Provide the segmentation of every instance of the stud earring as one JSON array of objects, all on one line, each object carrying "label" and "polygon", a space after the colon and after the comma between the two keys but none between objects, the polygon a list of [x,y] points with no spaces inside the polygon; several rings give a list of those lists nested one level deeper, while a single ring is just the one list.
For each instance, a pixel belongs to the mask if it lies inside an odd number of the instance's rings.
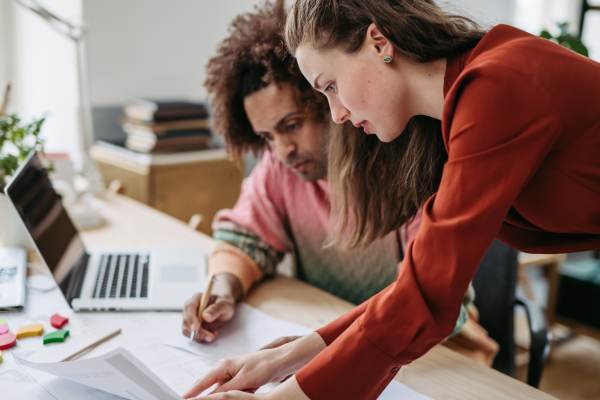
[{"label": "stud earring", "polygon": [[389,56],[385,56],[384,58],[383,56],[383,61],[386,63],[391,63],[392,59],[393,58]]}]

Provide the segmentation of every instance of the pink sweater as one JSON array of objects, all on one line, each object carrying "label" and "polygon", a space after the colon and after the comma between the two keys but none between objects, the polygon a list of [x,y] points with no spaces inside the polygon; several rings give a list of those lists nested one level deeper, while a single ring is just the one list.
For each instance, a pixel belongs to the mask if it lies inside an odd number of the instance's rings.
[{"label": "pink sweater", "polygon": [[[302,280],[354,303],[359,303],[374,295],[393,282],[397,275],[400,256],[399,239],[405,249],[416,235],[421,221],[421,213],[400,229],[375,242],[366,250],[343,251],[335,248],[323,248],[329,227],[330,205],[327,181],[323,180],[311,183],[303,181],[292,172],[268,150],[249,177],[244,180],[241,194],[234,208],[222,210],[214,217],[213,230],[224,229],[225,222],[232,222],[253,232],[271,247],[280,252],[292,252],[295,256],[297,277]],[[249,277],[261,278],[264,274],[228,270],[229,266],[219,266],[217,272],[228,272],[245,280]],[[246,289],[255,282],[241,282]]]}]

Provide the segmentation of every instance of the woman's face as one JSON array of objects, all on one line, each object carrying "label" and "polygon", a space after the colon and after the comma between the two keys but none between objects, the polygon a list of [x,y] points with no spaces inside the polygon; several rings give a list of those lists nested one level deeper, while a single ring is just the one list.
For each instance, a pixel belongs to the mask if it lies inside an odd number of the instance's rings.
[{"label": "woman's face", "polygon": [[409,104],[408,92],[402,74],[398,73],[398,64],[386,64],[383,60],[384,56],[395,56],[393,47],[372,25],[361,49],[357,53],[349,54],[337,49],[319,51],[308,45],[302,45],[297,50],[296,55],[301,71],[314,88],[325,94],[329,102],[333,119],[337,124],[349,120],[357,127],[363,126],[366,134],[376,134],[381,141],[388,142],[399,136],[412,116],[410,111],[405,105]]}]

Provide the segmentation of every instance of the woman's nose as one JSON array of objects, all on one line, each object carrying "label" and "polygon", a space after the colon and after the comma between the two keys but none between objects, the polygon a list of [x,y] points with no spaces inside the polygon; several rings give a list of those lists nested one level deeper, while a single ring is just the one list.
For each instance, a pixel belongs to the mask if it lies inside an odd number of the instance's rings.
[{"label": "woman's nose", "polygon": [[337,104],[330,103],[330,106],[332,118],[335,122],[339,124],[343,123],[349,119],[350,113],[341,103]]}]

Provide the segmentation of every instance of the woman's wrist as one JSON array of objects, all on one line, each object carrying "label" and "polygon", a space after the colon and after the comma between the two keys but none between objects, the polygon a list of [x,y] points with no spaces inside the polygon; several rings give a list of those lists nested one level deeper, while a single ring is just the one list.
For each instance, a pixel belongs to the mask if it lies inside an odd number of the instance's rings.
[{"label": "woman's wrist", "polygon": [[288,375],[295,373],[308,363],[322,351],[327,347],[325,343],[319,334],[315,332],[313,332],[305,336],[292,342],[286,344],[273,350],[278,352],[278,356],[279,370]]}]

